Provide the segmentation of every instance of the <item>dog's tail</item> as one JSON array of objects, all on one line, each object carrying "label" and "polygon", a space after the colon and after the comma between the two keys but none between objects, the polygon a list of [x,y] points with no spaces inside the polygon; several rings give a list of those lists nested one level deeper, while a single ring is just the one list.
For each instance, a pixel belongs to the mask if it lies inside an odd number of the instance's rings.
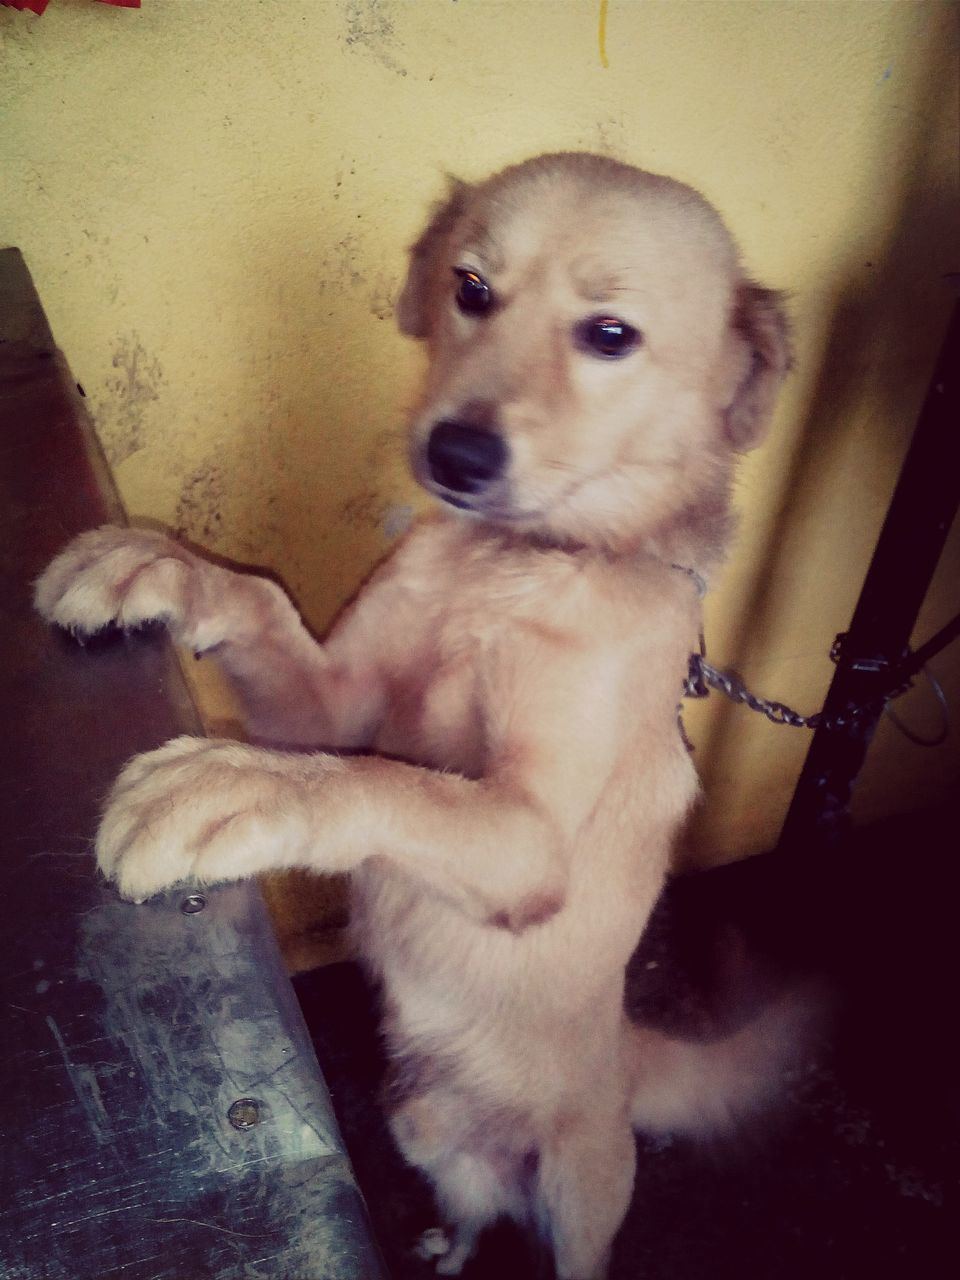
[{"label": "dog's tail", "polygon": [[779,995],[754,1018],[730,1034],[706,1040],[676,1039],[653,1027],[633,1024],[636,1075],[631,1116],[634,1128],[648,1134],[677,1134],[705,1138],[726,1133],[782,1095],[788,1070],[797,1067],[809,1053],[818,1036],[826,1009],[826,996],[812,986]]}]

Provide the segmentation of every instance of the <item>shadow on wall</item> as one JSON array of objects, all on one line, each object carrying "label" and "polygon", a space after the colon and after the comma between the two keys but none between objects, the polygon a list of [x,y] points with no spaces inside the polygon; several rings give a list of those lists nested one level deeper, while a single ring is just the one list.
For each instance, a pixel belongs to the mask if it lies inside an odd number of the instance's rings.
[{"label": "shadow on wall", "polygon": [[[903,141],[898,155],[889,155],[877,196],[890,188],[890,172],[901,174],[891,239],[874,261],[851,255],[843,278],[838,281],[825,352],[791,466],[784,469],[777,521],[768,540],[766,558],[757,572],[755,593],[729,646],[738,670],[748,671],[767,649],[794,652],[797,644],[776,639],[797,612],[789,597],[795,591],[815,605],[815,584],[803,579],[812,527],[836,516],[838,497],[850,512],[875,506],[877,535],[911,437],[956,292],[956,283],[945,274],[960,265],[946,260],[955,239],[958,211],[954,191],[941,186],[933,148],[942,111],[956,112],[952,97],[954,40],[934,31],[926,54],[926,74],[909,88],[923,103],[913,136]],[[742,708],[726,703],[700,753],[701,761],[733,759],[732,740]],[[835,634],[847,627],[875,540],[874,534],[861,570],[851,576],[852,593],[845,616],[821,616],[825,691],[833,670],[827,657]],[[842,526],[836,525],[832,550],[836,564],[849,552]],[[855,489],[858,468],[849,461],[858,452],[868,461],[863,487]],[[783,697],[782,689],[765,687],[759,691],[771,697]],[[835,476],[840,476],[850,492],[837,494]],[[877,407],[868,419],[862,410],[865,399]],[[944,555],[959,555],[955,539]],[[897,752],[915,750],[903,739]]]}]

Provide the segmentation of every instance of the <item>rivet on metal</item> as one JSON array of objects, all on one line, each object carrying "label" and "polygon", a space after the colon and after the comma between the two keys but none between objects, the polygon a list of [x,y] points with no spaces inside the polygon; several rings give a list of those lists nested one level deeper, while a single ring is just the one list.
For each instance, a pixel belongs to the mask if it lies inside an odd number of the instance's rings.
[{"label": "rivet on metal", "polygon": [[195,914],[205,909],[207,901],[203,894],[196,893],[192,893],[185,898],[181,903],[180,909],[185,914]]},{"label": "rivet on metal", "polygon": [[227,1113],[227,1117],[230,1123],[235,1129],[243,1131],[250,1129],[257,1125],[262,1120],[262,1105],[257,1099],[246,1097],[237,1100],[231,1105]]}]

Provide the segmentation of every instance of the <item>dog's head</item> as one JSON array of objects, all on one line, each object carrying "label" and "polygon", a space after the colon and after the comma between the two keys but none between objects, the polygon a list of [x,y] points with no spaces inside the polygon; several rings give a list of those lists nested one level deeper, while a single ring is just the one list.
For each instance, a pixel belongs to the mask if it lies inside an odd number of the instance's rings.
[{"label": "dog's head", "polygon": [[473,187],[456,183],[411,251],[409,274],[397,308],[400,328],[427,343],[429,362],[423,397],[412,425],[412,462],[417,479],[443,501],[500,525],[561,540],[623,549],[659,540],[671,524],[690,522],[690,511],[715,506],[722,524],[731,457],[759,442],[789,359],[785,322],[778,296],[745,280],[733,242],[715,211],[693,189],[593,154],[558,154],[527,161]]}]

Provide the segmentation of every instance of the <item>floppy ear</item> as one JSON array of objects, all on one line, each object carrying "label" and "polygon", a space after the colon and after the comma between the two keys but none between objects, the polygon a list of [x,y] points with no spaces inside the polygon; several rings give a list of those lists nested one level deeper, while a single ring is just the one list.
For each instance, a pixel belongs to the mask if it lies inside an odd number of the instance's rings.
[{"label": "floppy ear", "polygon": [[468,184],[450,178],[447,198],[435,207],[428,225],[410,249],[407,277],[397,303],[395,313],[400,331],[409,336],[422,339],[430,334],[430,288],[436,252],[463,211],[469,189]]},{"label": "floppy ear", "polygon": [[729,440],[737,449],[748,450],[759,444],[767,425],[782,381],[792,362],[788,324],[782,294],[745,281],[738,289],[732,321],[733,330],[740,343],[745,370],[724,413],[724,425]]}]

